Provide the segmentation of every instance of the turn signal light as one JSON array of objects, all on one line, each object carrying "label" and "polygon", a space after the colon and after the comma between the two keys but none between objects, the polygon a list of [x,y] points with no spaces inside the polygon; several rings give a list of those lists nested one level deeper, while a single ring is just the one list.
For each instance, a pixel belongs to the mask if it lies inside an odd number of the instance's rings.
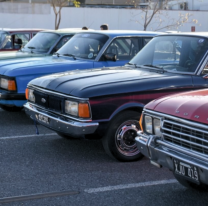
[{"label": "turn signal light", "polygon": [[84,118],[89,118],[90,116],[89,105],[86,103],[79,103],[79,111],[78,109],[79,113],[79,117]]},{"label": "turn signal light", "polygon": [[8,80],[8,90],[11,91],[16,91],[16,84],[14,80]]},{"label": "turn signal light", "polygon": [[25,96],[28,101],[29,98],[29,89],[27,87],[25,91]]},{"label": "turn signal light", "polygon": [[143,133],[143,128],[142,124],[143,114],[142,114],[139,121],[139,124],[142,131]]}]

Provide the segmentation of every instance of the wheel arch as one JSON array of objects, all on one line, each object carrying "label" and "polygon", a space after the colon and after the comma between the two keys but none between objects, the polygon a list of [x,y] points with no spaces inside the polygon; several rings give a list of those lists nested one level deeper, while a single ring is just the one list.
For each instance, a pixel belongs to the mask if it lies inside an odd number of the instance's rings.
[{"label": "wheel arch", "polygon": [[142,113],[142,112],[144,105],[145,104],[137,103],[131,102],[133,103],[128,103],[124,105],[123,105],[113,112],[109,119],[110,122],[115,118],[122,112],[129,110],[134,111],[141,113]]}]

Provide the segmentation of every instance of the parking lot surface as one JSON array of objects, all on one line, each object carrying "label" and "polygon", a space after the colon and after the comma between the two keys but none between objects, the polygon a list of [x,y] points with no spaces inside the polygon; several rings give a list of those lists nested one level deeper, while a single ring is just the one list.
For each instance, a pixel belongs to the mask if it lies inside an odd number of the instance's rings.
[{"label": "parking lot surface", "polygon": [[100,140],[95,140],[77,139],[69,140],[61,138],[54,132],[39,125],[38,127],[40,135],[36,135],[36,129],[33,121],[28,118],[23,111],[16,113],[10,113],[0,110],[0,185],[0,205],[29,206],[52,206],[50,205],[65,206],[112,205],[116,206],[125,205],[191,205],[207,205],[208,200],[208,196],[206,192],[199,192],[185,188],[176,181],[170,171],[164,168],[160,169],[155,167],[150,164],[148,159],[144,157],[141,161],[127,163],[119,162],[107,156],[103,148]]}]

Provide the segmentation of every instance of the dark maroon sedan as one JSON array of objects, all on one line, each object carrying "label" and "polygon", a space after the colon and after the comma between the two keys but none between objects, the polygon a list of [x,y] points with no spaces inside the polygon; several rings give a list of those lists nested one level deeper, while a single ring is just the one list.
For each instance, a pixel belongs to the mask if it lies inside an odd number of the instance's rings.
[{"label": "dark maroon sedan", "polygon": [[1,30],[0,31],[0,52],[9,51],[14,51],[18,50],[29,42],[30,39],[37,34],[37,32],[41,31],[43,29],[10,29],[6,28]]}]

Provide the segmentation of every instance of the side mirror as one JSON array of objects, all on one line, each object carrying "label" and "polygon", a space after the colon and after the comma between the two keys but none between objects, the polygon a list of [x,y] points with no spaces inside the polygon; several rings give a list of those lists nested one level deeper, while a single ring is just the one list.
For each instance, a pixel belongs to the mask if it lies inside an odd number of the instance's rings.
[{"label": "side mirror", "polygon": [[108,53],[104,54],[104,56],[106,60],[115,61],[117,60],[117,55],[113,53]]}]

